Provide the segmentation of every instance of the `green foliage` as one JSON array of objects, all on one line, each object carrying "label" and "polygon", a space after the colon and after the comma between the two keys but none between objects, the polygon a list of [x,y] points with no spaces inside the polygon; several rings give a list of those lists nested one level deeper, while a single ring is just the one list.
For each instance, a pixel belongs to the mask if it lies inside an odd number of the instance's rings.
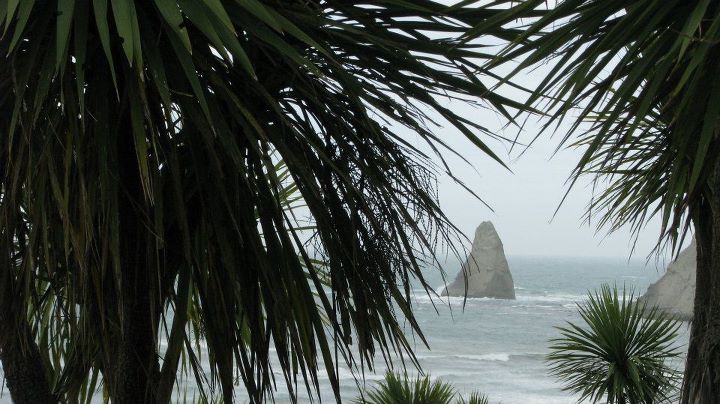
[{"label": "green foliage", "polygon": [[456,403],[461,404],[489,404],[489,400],[486,395],[476,392],[474,392],[469,396],[467,400],[461,396]]},{"label": "green foliage", "polygon": [[547,358],[550,365],[550,372],[565,383],[564,389],[581,395],[580,401],[588,399],[594,402],[604,399],[609,403],[654,403],[661,402],[671,397],[677,388],[679,377],[676,371],[669,367],[668,361],[677,357],[680,353],[673,345],[677,336],[679,322],[664,317],[656,308],[651,309],[634,301],[632,294],[619,296],[617,289],[604,284],[600,291],[589,295],[589,300],[578,307],[584,323],[579,325],[570,323],[565,327],[559,327],[561,336],[552,340],[551,351]]},{"label": "green foliage", "polygon": [[439,380],[431,381],[429,376],[419,376],[412,381],[408,376],[388,371],[379,385],[354,401],[359,404],[449,404],[455,402],[459,404],[488,404],[487,397],[479,393],[473,393],[466,399],[458,395],[454,387],[449,383]]},{"label": "green foliage", "polygon": [[[340,396],[335,361],[345,361],[353,368],[372,362],[375,355],[410,351],[403,324],[422,337],[410,307],[410,278],[417,277],[427,289],[421,270],[439,245],[455,241],[457,232],[439,208],[435,191],[435,169],[426,154],[400,130],[412,133],[439,153],[448,147],[431,126],[438,116],[499,162],[484,140],[495,135],[445,106],[438,97],[481,102],[509,118],[519,105],[485,87],[482,48],[459,40],[470,27],[492,19],[499,11],[461,2],[451,7],[429,0],[406,2],[171,0],[26,0],[0,2],[0,162],[0,251],[14,251],[10,286],[14,309],[31,317],[54,393],[70,402],[85,398],[100,384],[113,396],[108,375],[124,364],[118,357],[139,358],[147,368],[137,372],[151,381],[153,399],[167,402],[178,378],[194,377],[204,400],[220,395],[231,402],[238,374],[253,402],[266,400],[281,379],[295,398],[294,385],[318,386],[317,368],[326,368],[335,393]],[[286,203],[287,190],[297,191],[314,225],[311,236]],[[504,37],[507,30],[490,23],[486,34]],[[271,352],[279,358],[280,378],[270,364]],[[210,362],[209,373],[199,365],[204,358]],[[285,175],[278,173],[277,162],[283,160]]]},{"label": "green foliage", "polygon": [[[571,124],[563,134],[562,145],[579,146],[584,152],[573,173],[572,184],[585,175],[592,176],[595,194],[589,205],[587,218],[600,217],[599,225],[612,231],[627,225],[637,234],[654,217],[659,217],[661,224],[657,250],[669,245],[677,254],[692,223],[699,241],[699,262],[701,268],[717,265],[711,260],[717,236],[712,224],[718,221],[717,192],[720,175],[720,39],[720,2],[709,0],[561,0],[554,2],[531,0],[521,2],[503,0],[508,10],[504,20],[521,18],[522,32],[492,63],[520,62],[513,74],[543,64],[549,64],[548,74],[538,83],[526,104],[544,110],[549,118],[546,129],[566,121]],[[711,316],[695,315],[683,387],[683,403],[717,401],[717,379],[709,376],[717,365],[712,334],[705,331],[713,328]],[[710,290],[716,287],[712,282],[697,282],[697,296],[709,296],[695,311],[716,310],[720,302]]]},{"label": "green foliage", "polygon": [[385,376],[384,380],[380,382],[378,386],[366,393],[367,397],[356,400],[358,403],[377,404],[438,404],[451,403],[456,394],[454,387],[450,384],[439,380],[431,381],[429,376],[418,376],[415,380],[411,380],[407,377],[388,371]]}]

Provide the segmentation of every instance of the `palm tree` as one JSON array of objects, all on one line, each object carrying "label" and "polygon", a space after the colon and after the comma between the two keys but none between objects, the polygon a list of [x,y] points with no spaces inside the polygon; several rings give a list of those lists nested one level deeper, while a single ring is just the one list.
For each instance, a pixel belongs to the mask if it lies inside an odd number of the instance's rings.
[{"label": "palm tree", "polygon": [[[421,269],[439,243],[452,242],[458,233],[438,207],[434,189],[435,168],[420,147],[400,132],[406,129],[438,153],[447,146],[432,130],[433,120],[442,119],[499,162],[479,136],[494,134],[450,109],[439,98],[478,100],[506,116],[519,105],[492,92],[482,83],[481,48],[458,39],[470,26],[492,20],[499,10],[472,7],[466,1],[450,7],[435,2],[224,0],[0,0],[0,135],[0,234],[6,263],[1,267],[0,350],[10,392],[16,402],[40,402],[87,397],[100,380],[115,403],[168,402],[179,373],[187,364],[206,398],[218,392],[230,403],[238,374],[254,403],[267,398],[276,387],[269,349],[274,347],[284,381],[294,398],[297,384],[318,391],[318,368],[324,365],[339,400],[335,363],[342,360],[352,367],[371,366],[375,353],[412,352],[399,318],[407,319],[410,331],[422,335],[410,309],[409,278],[422,278]],[[285,185],[274,167],[280,158],[317,229],[307,237],[282,202]],[[200,367],[198,339],[206,341],[210,373]],[[509,31],[490,23],[487,35],[506,36]],[[24,394],[30,389],[42,392],[41,399]],[[8,347],[22,347],[17,356]]]},{"label": "palm tree", "polygon": [[632,293],[628,296],[624,291],[619,297],[618,289],[603,284],[599,292],[591,293],[588,300],[578,307],[583,324],[568,323],[566,327],[558,327],[561,336],[552,340],[551,351],[547,358],[550,364],[550,372],[565,383],[564,388],[580,395],[579,401],[590,400],[594,403],[604,399],[609,404],[657,403],[670,399],[677,388],[678,372],[668,366],[668,361],[678,357],[679,353],[674,345],[679,325],[677,321],[663,317],[657,308],[649,308],[634,301]]},{"label": "palm tree", "polygon": [[677,253],[690,226],[694,227],[698,257],[696,298],[682,396],[682,403],[710,403],[720,396],[720,324],[716,320],[720,312],[720,126],[720,3],[707,0],[634,0],[561,0],[545,11],[546,1],[530,0],[520,4],[508,1],[509,16],[522,17],[530,10],[542,15],[527,22],[523,32],[494,62],[520,60],[516,72],[542,62],[552,62],[552,69],[536,88],[527,105],[541,105],[551,118],[548,127],[565,119],[572,122],[561,143],[584,147],[584,154],[573,173],[574,180],[583,175],[593,175],[602,192],[593,199],[588,213],[600,213],[600,224],[614,230],[626,224],[639,231],[651,217],[660,215],[662,223],[658,248],[669,242]]},{"label": "palm tree", "polygon": [[388,371],[385,376],[378,386],[366,393],[366,397],[357,398],[356,403],[361,404],[403,404],[407,403],[420,404],[451,404],[457,393],[454,387],[449,383],[439,380],[431,381],[429,376],[419,376],[411,381],[407,375],[401,375]]},{"label": "palm tree", "polygon": [[441,380],[431,380],[428,375],[420,376],[412,379],[406,374],[399,374],[391,371],[387,371],[383,380],[378,385],[354,401],[359,404],[450,404],[454,403],[461,404],[489,404],[487,396],[477,392],[471,393],[467,400],[458,394],[453,385]]}]

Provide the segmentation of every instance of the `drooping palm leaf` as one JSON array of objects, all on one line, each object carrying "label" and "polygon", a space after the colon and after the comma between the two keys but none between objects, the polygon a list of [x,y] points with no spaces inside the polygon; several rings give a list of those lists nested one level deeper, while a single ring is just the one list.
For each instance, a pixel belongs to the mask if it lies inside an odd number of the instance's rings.
[{"label": "drooping palm leaf", "polygon": [[[468,27],[492,19],[499,11],[473,7],[469,1],[450,7],[431,1],[404,2],[165,0],[32,0],[0,2],[0,54],[0,104],[2,144],[0,224],[6,251],[17,249],[24,263],[12,285],[14,298],[42,320],[51,306],[57,326],[41,331],[40,342],[56,348],[61,361],[46,360],[53,369],[55,392],[75,397],[94,384],[99,369],[112,397],[143,387],[123,384],[121,369],[137,357],[152,361],[138,375],[152,379],[153,390],[141,399],[168,400],[182,358],[191,366],[200,387],[221,391],[226,402],[232,400],[235,375],[239,373],[252,400],[261,402],[276,386],[269,358],[273,346],[292,397],[296,383],[318,388],[318,366],[327,368],[336,396],[339,391],[335,362],[371,365],[376,354],[411,350],[399,317],[407,319],[411,331],[420,332],[409,308],[409,277],[422,277],[420,256],[433,253],[438,242],[450,242],[456,233],[436,204],[433,169],[419,147],[398,131],[401,126],[440,150],[446,145],[428,126],[439,116],[497,160],[480,136],[493,134],[447,107],[438,98],[481,99],[507,117],[518,104],[489,91],[478,77],[481,48],[458,40]],[[317,227],[312,250],[283,205],[284,185],[274,169],[274,152],[281,158]],[[211,373],[200,372],[196,339],[200,335],[207,343]],[[507,38],[509,31],[489,22],[486,34]],[[168,335],[167,349],[158,351],[160,335]],[[312,263],[318,255],[328,263],[322,270]]]},{"label": "drooping palm leaf", "polygon": [[[567,120],[570,126],[563,139],[564,144],[576,143],[575,135],[580,133],[584,153],[575,171],[576,176],[595,173],[603,191],[590,207],[607,214],[601,221],[614,229],[628,223],[637,231],[654,215],[662,217],[662,238],[671,241],[679,252],[680,240],[689,224],[687,209],[709,192],[708,181],[713,175],[719,153],[720,81],[715,79],[720,71],[720,7],[717,2],[704,0],[680,1],[635,0],[631,1],[563,0],[550,4],[541,17],[522,20],[524,34],[515,38],[514,43],[496,58],[495,63],[520,60],[516,72],[541,63],[550,63],[553,67],[539,83],[528,103],[548,112],[551,116],[548,126]],[[509,15],[520,17],[547,7],[548,2],[531,0],[520,3],[506,1]],[[604,192],[607,182],[611,188]]]},{"label": "drooping palm leaf", "polygon": [[637,233],[653,216],[660,216],[662,224],[657,248],[668,242],[678,254],[691,223],[699,238],[696,299],[684,382],[682,402],[715,402],[718,396],[716,341],[714,321],[720,303],[714,293],[718,242],[717,214],[720,201],[718,195],[720,172],[720,79],[720,3],[706,0],[678,1],[635,0],[631,1],[565,0],[548,4],[532,0],[519,4],[507,1],[508,14],[518,18],[530,10],[544,10],[541,17],[525,20],[525,31],[494,63],[521,60],[517,71],[549,61],[552,67],[536,88],[528,103],[542,105],[551,116],[548,126],[567,120],[570,124],[562,144],[576,144],[584,147],[584,154],[574,171],[573,182],[585,173],[593,176],[599,192],[590,204],[589,215],[601,214],[600,225],[607,225],[612,231],[628,223]]}]

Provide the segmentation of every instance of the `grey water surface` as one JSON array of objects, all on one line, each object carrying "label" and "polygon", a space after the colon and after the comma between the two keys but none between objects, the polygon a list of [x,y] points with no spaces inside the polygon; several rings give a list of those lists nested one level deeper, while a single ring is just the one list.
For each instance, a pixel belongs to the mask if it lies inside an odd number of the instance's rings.
[{"label": "grey water surface", "polygon": [[[561,390],[561,386],[548,374],[544,358],[548,351],[548,340],[559,335],[555,327],[563,324],[567,321],[580,322],[576,305],[587,297],[587,292],[607,283],[635,290],[636,294],[644,292],[648,285],[662,275],[660,265],[640,259],[600,258],[525,257],[511,256],[508,259],[515,284],[517,300],[442,298],[430,296],[416,284],[413,290],[413,310],[430,346],[426,348],[417,340],[415,351],[422,369],[432,377],[451,382],[463,396],[473,391],[485,392],[491,403],[520,404],[550,404],[575,403],[577,398]],[[350,401],[358,396],[358,385],[370,388],[381,379],[386,368],[379,357],[375,372],[366,371],[363,378],[341,365],[339,371],[342,401]],[[320,370],[320,388],[322,402],[335,402],[326,372]],[[289,396],[284,386],[279,366],[275,366],[278,388],[274,396],[276,402],[282,403],[289,402]],[[197,388],[191,381],[179,387],[178,402],[197,396]],[[426,274],[429,283],[438,289],[444,284],[439,272],[428,270]],[[456,260],[448,260],[445,264],[448,279],[453,279],[460,266]],[[248,402],[241,381],[236,390],[237,402]],[[678,343],[684,351],[687,343],[687,328],[683,325]],[[10,403],[6,387],[0,399],[0,403]],[[300,402],[309,402],[308,396],[300,387]],[[394,358],[395,366],[402,366],[399,358]],[[410,374],[417,374],[416,370],[409,368]],[[683,362],[679,360],[675,365],[680,368]]]}]

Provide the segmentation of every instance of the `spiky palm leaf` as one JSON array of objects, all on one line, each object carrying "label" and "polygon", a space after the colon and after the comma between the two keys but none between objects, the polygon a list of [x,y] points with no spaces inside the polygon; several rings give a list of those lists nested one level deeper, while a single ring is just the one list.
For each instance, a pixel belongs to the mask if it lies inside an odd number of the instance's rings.
[{"label": "spiky palm leaf", "polygon": [[561,336],[552,340],[551,351],[547,358],[550,365],[550,372],[564,383],[563,388],[580,395],[579,402],[588,399],[594,403],[604,399],[609,403],[657,403],[669,399],[678,388],[679,373],[668,365],[668,361],[679,357],[679,351],[674,345],[679,325],[677,321],[665,317],[655,308],[651,309],[634,301],[632,294],[619,296],[617,289],[604,284],[600,290],[590,294],[587,301],[579,305],[579,311],[583,324],[568,323],[566,327],[558,327]]},{"label": "spiky palm leaf", "polygon": [[457,404],[489,404],[489,400],[487,396],[478,392],[473,392],[475,393],[471,393],[467,400],[465,398],[461,397],[458,399]]},{"label": "spiky palm leaf", "polygon": [[412,380],[407,375],[403,375],[388,371],[379,385],[366,393],[366,397],[361,397],[355,401],[360,404],[405,404],[409,403],[418,404],[449,404],[453,402],[456,392],[453,386],[449,383],[438,380],[432,381],[429,376],[419,376]]},{"label": "spiky palm leaf", "polygon": [[[478,136],[489,131],[443,105],[438,96],[468,100],[478,96],[502,114],[519,105],[488,90],[478,78],[477,60],[486,57],[477,46],[457,40],[470,26],[493,19],[498,10],[471,7],[467,1],[451,8],[428,0],[407,2],[164,0],[1,0],[0,5],[0,107],[2,143],[0,223],[4,251],[14,250],[17,239],[23,265],[9,286],[17,306],[43,313],[52,306],[59,325],[42,331],[39,344],[63,341],[62,361],[52,362],[55,393],[76,396],[101,370],[110,395],[118,399],[168,401],[183,349],[201,387],[218,386],[226,401],[232,400],[236,371],[254,401],[260,401],[276,387],[269,352],[273,345],[288,389],[300,381],[309,391],[318,386],[317,368],[326,367],[336,395],[339,391],[335,362],[371,364],[377,350],[387,353],[411,350],[397,316],[407,318],[411,331],[420,332],[409,308],[409,277],[421,276],[421,256],[454,238],[454,230],[438,207],[434,192],[434,172],[425,154],[398,131],[402,126],[436,149],[446,145],[427,125],[440,116],[492,157],[497,158]],[[318,228],[312,250],[281,204],[283,186],[274,169],[273,152],[281,158]],[[201,332],[208,344],[211,375],[200,370],[193,338]],[[506,37],[509,31],[488,23],[489,35]],[[162,329],[168,336],[167,350],[157,350]],[[312,265],[316,254],[328,262],[326,270]]]}]

